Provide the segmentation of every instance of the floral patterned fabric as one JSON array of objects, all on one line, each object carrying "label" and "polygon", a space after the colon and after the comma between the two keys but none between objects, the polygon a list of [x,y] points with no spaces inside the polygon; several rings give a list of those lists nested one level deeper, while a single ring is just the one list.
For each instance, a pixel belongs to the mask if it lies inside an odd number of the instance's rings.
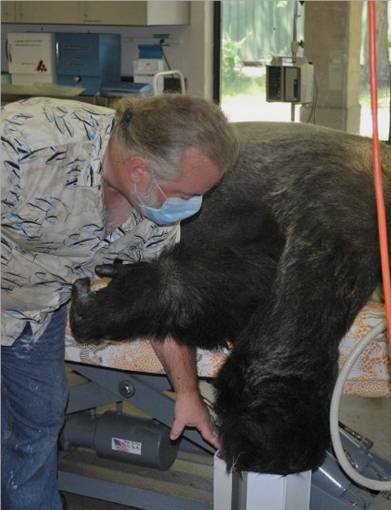
[{"label": "floral patterned fabric", "polygon": [[[66,338],[66,360],[130,371],[153,373],[164,373],[163,368],[157,358],[148,340],[138,340],[130,342],[112,343],[108,342],[99,346],[77,344],[74,340],[68,327]],[[345,385],[345,394],[369,397],[380,397],[391,396],[391,381],[386,338],[384,334],[373,341],[359,359]],[[353,347],[375,326],[384,319],[384,306],[380,303],[370,301],[359,314],[351,328],[340,344],[340,366],[345,362]],[[228,350],[212,352],[199,349],[197,357],[199,376],[213,378],[218,372],[228,354]]]},{"label": "floral patterned fabric", "polygon": [[[369,344],[354,366],[345,385],[344,390],[345,394],[358,395],[365,397],[378,397],[391,396],[391,370],[388,353],[388,345],[386,333],[382,333]],[[339,362],[341,368],[345,362],[353,348],[376,326],[381,322],[385,321],[384,305],[380,302],[370,301],[360,312],[349,331],[343,339],[340,345],[340,355]]]}]

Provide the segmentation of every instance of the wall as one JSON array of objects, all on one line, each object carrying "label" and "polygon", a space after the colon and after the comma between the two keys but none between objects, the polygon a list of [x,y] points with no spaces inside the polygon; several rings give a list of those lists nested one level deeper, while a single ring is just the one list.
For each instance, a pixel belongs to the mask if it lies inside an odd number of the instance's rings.
[{"label": "wall", "polygon": [[191,24],[188,29],[183,34],[183,42],[182,51],[185,58],[183,62],[183,69],[185,76],[189,76],[189,93],[210,99],[213,97],[213,1],[193,1],[191,4],[191,12],[190,14]]},{"label": "wall", "polygon": [[101,26],[61,25],[44,25],[4,24],[2,27],[1,42],[2,50],[2,71],[7,71],[7,63],[5,53],[5,41],[7,33],[12,32],[52,32],[115,33],[121,35],[121,44],[122,48],[121,60],[122,76],[130,76],[133,74],[132,69],[132,62],[138,57],[137,44],[158,42],[160,39],[153,38],[154,34],[169,34],[168,42],[169,46],[165,48],[167,58],[172,68],[182,68],[185,54],[182,42],[183,33],[189,28],[187,27],[127,27]]},{"label": "wall", "polygon": [[[310,1],[305,3],[305,56],[315,65],[316,85],[316,123],[330,127],[347,131],[353,133],[358,133],[360,125],[360,106],[359,102],[360,82],[360,62],[362,1]],[[302,121],[308,118],[310,106],[302,108],[301,115]]]},{"label": "wall", "polygon": [[5,53],[5,42],[7,33],[12,32],[38,31],[49,32],[117,33],[121,35],[122,51],[121,58],[122,76],[129,76],[133,74],[132,63],[138,56],[137,43],[155,43],[159,40],[154,38],[154,34],[169,34],[168,42],[169,46],[165,47],[165,53],[172,69],[179,69],[183,71],[188,83],[188,90],[190,94],[208,98],[212,98],[213,13],[213,1],[196,1],[191,3],[190,26],[118,27],[108,26],[54,25],[45,25],[3,24],[1,34],[1,71],[7,71],[7,61]]}]

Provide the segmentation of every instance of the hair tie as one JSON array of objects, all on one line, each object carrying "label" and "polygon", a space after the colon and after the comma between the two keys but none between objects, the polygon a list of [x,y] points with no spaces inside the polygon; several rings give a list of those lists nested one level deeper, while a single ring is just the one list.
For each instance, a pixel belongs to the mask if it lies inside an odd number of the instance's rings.
[{"label": "hair tie", "polygon": [[121,119],[121,123],[128,125],[130,122],[133,116],[133,112],[129,109],[126,109],[123,113]]}]

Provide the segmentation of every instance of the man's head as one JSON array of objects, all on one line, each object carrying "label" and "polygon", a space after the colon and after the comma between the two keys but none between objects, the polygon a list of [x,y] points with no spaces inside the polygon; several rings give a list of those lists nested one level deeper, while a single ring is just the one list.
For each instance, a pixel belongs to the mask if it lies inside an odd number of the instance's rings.
[{"label": "man's head", "polygon": [[123,99],[118,102],[116,113],[116,122],[113,134],[113,142],[116,148],[113,163],[111,185],[124,194],[133,205],[139,206],[140,202],[159,209],[169,197],[177,197],[187,199],[197,195],[202,195],[217,183],[226,171],[230,169],[236,159],[238,149],[236,138],[222,111],[216,106],[202,99],[187,96],[171,94],[134,100]]}]

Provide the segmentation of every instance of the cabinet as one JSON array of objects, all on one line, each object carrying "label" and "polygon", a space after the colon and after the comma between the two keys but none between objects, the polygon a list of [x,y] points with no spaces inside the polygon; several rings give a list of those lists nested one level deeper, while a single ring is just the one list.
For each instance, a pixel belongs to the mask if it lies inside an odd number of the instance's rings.
[{"label": "cabinet", "polygon": [[189,1],[169,0],[139,1],[54,1],[1,1],[2,22],[10,23],[65,24],[105,25],[132,26],[174,25],[189,24]]},{"label": "cabinet", "polygon": [[82,21],[84,24],[107,25],[144,25],[146,20],[146,2],[142,1],[130,2],[111,2],[107,1],[91,2],[86,1],[81,3],[82,5]]},{"label": "cabinet", "polygon": [[172,25],[189,24],[190,22],[190,1],[150,1],[146,2],[147,8],[146,21],[145,25],[167,25],[174,24]]},{"label": "cabinet", "polygon": [[115,2],[106,1],[94,2],[82,2],[83,6],[83,22],[87,24],[126,25],[140,25],[144,26],[153,25],[164,25],[189,24],[189,2],[173,0],[169,1],[161,0],[153,1],[137,1]]},{"label": "cabinet", "polygon": [[81,15],[81,3],[74,1],[19,1],[14,3],[16,4],[16,23],[36,23],[45,24],[58,23],[69,24],[80,23]]},{"label": "cabinet", "polygon": [[14,23],[16,20],[16,3],[11,1],[1,1],[1,21],[7,23]]}]

